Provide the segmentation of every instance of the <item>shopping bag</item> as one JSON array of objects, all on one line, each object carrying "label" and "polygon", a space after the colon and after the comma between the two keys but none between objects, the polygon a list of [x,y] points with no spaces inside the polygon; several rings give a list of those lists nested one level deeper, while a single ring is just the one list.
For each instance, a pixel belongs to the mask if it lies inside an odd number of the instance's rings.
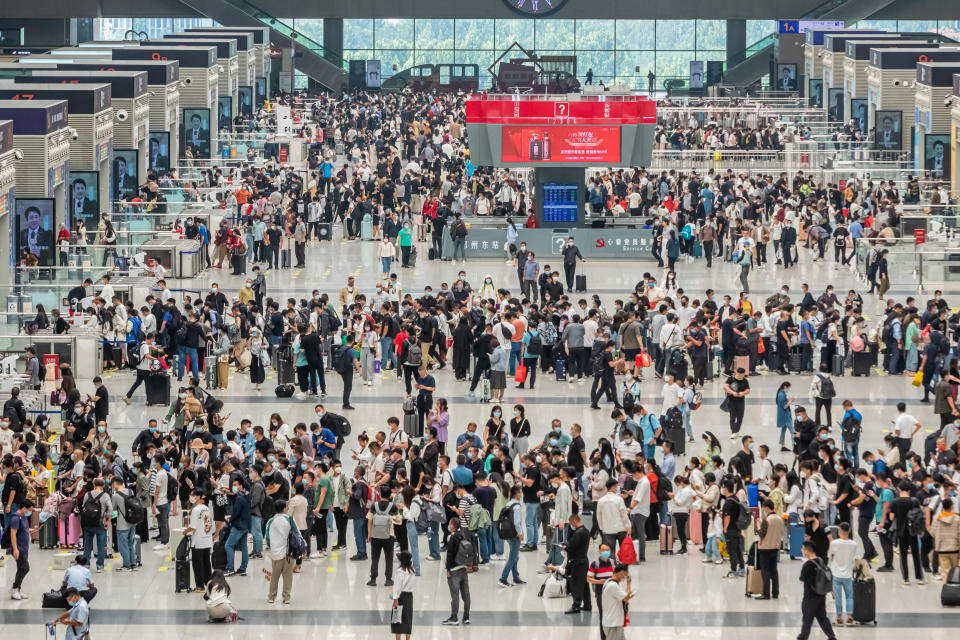
[{"label": "shopping bag", "polygon": [[648,353],[643,351],[635,357],[635,365],[639,367],[644,368],[651,366],[651,361],[650,357]]},{"label": "shopping bag", "polygon": [[392,608],[391,620],[391,624],[399,624],[402,620],[402,615],[403,605],[398,605]]},{"label": "shopping bag", "polygon": [[923,371],[918,371],[913,378],[912,385],[916,387],[921,387],[923,384]]},{"label": "shopping bag", "polygon": [[637,564],[637,555],[633,540],[631,536],[627,535],[624,539],[617,554],[617,559],[623,564],[628,565]]},{"label": "shopping bag", "polygon": [[758,342],[758,346],[757,351],[758,355],[761,354],[765,353],[765,349],[764,342],[762,339]]},{"label": "shopping bag", "polygon": [[527,373],[527,367],[524,365],[519,365],[516,367],[515,378],[516,383],[524,383],[526,379]]}]

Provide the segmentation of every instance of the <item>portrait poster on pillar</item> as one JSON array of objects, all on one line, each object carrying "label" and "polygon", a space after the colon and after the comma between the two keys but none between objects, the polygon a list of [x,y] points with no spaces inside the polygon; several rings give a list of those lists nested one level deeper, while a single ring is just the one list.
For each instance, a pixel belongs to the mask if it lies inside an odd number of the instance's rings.
[{"label": "portrait poster on pillar", "polygon": [[793,92],[798,90],[797,71],[797,65],[793,63],[777,64],[776,91]]},{"label": "portrait poster on pillar", "polygon": [[225,131],[230,132],[232,129],[232,98],[229,96],[219,96],[217,101],[218,127],[219,131]]},{"label": "portrait poster on pillar", "polygon": [[266,100],[266,77],[255,77],[255,87],[256,105],[258,108],[264,104]]},{"label": "portrait poster on pillar", "polygon": [[924,139],[924,168],[934,180],[950,179],[951,173],[951,143],[950,136],[946,134],[927,134]]},{"label": "portrait poster on pillar", "polygon": [[851,99],[851,110],[850,119],[854,121],[854,124],[861,132],[866,133],[868,130],[869,116],[868,111],[870,102],[866,99]]},{"label": "portrait poster on pillar", "polygon": [[886,110],[877,110],[875,114],[874,120],[876,124],[875,141],[874,148],[886,151],[898,151],[902,150],[902,111]]},{"label": "portrait poster on pillar", "polygon": [[829,121],[836,122],[843,122],[845,117],[844,110],[844,92],[843,88],[832,88],[828,90],[828,107],[827,112]]},{"label": "portrait poster on pillar", "polygon": [[238,86],[238,114],[247,117],[253,116],[253,86]]},{"label": "portrait poster on pillar", "polygon": [[138,195],[138,180],[139,158],[137,149],[114,150],[114,156],[112,170],[113,200],[115,202],[130,200]]},{"label": "portrait poster on pillar", "polygon": [[147,168],[149,172],[161,172],[169,170],[170,166],[170,134],[167,130],[160,132],[152,132],[149,138],[147,162]]},{"label": "portrait poster on pillar", "polygon": [[808,79],[808,106],[812,108],[823,108],[823,79]]},{"label": "portrait poster on pillar", "polygon": [[88,230],[95,230],[99,222],[99,215],[101,211],[101,206],[99,184],[99,172],[71,172],[69,174],[69,199],[67,224],[72,231],[76,229],[78,222],[82,221]]},{"label": "portrait poster on pillar", "polygon": [[188,148],[193,158],[210,158],[211,145],[210,126],[210,108],[183,108],[182,130],[180,139],[185,158]]},{"label": "portrait poster on pillar", "polygon": [[19,264],[30,255],[36,257],[38,266],[54,266],[54,213],[55,199],[21,199],[17,198],[16,203],[16,223],[14,232],[16,240],[16,259]]},{"label": "portrait poster on pillar", "polygon": [[704,61],[689,61],[689,85],[690,89],[702,89],[704,86]]}]

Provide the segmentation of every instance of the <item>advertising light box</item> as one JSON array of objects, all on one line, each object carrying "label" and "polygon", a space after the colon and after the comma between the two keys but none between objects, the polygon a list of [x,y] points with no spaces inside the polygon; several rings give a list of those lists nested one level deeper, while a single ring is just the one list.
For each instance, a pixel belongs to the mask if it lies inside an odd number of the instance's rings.
[{"label": "advertising light box", "polygon": [[616,126],[512,126],[502,126],[502,162],[517,163],[567,163],[574,162],[593,163],[619,163],[621,154],[620,141],[620,129]]}]

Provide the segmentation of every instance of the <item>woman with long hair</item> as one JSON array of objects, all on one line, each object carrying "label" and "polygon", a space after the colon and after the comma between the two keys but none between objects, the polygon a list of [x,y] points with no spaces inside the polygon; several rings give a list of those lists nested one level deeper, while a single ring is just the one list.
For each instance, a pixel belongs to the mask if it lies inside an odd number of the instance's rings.
[{"label": "woman with long hair", "polygon": [[401,551],[397,557],[399,567],[395,574],[394,585],[390,597],[393,601],[393,609],[391,627],[391,631],[395,636],[395,640],[399,640],[402,634],[407,640],[411,638],[413,614],[413,593],[417,580],[413,565],[412,555],[406,551]]},{"label": "woman with long hair", "polygon": [[[778,388],[776,394],[777,418],[777,425],[780,429],[780,435],[779,442],[781,452],[790,452],[795,438],[793,423],[792,407],[794,399],[789,393],[791,386],[790,381],[784,381]],[[789,431],[789,443],[785,443],[785,438]]]},{"label": "woman with long hair", "polygon": [[420,576],[419,547],[418,531],[416,525],[424,506],[421,498],[417,493],[413,486],[406,484],[401,491],[401,496],[403,504],[402,514],[407,535],[408,549],[412,559],[412,565],[415,575]]},{"label": "woman with long hair", "polygon": [[529,450],[529,437],[531,433],[531,428],[530,423],[525,417],[525,407],[521,404],[516,404],[513,409],[513,413],[514,417],[510,420],[510,430],[511,440],[510,447],[511,459]]},{"label": "woman with long hair", "polygon": [[704,472],[714,472],[715,470],[713,466],[712,459],[717,456],[719,456],[722,451],[721,445],[717,437],[710,431],[705,431],[702,437],[707,446],[707,450],[705,454],[706,463],[704,467]]},{"label": "woman with long hair", "polygon": [[231,592],[230,586],[227,582],[223,571],[215,570],[206,586],[203,597],[208,615],[208,622],[233,622],[237,616],[237,609],[229,599]]}]

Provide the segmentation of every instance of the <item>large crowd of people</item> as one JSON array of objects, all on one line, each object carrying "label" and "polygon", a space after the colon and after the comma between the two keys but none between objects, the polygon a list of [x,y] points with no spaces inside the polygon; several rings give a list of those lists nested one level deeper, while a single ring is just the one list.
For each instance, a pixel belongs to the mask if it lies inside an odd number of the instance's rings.
[{"label": "large crowd of people", "polygon": [[[369,585],[391,588],[394,633],[410,635],[416,577],[440,560],[452,596],[448,624],[470,624],[470,582],[493,564],[500,589],[537,588],[518,569],[519,553],[534,553],[549,586],[564,583],[572,614],[593,611],[592,590],[604,638],[621,638],[632,590],[629,565],[648,561],[649,549],[729,567],[722,576],[744,579],[758,601],[781,596],[777,552],[803,559],[802,640],[815,619],[834,638],[824,601],[833,592],[836,626],[874,620],[854,599],[855,584],[899,567],[904,585],[950,576],[960,550],[960,518],[956,513],[960,317],[941,296],[890,298],[886,247],[897,242],[899,207],[917,187],[852,178],[843,185],[821,184],[812,176],[611,169],[590,175],[585,190],[593,212],[646,217],[654,231],[654,256],[634,287],[611,299],[574,290],[573,274],[581,257],[572,240],[552,268],[526,248],[511,218],[526,219],[534,196],[517,175],[471,165],[463,125],[463,96],[403,95],[316,102],[305,115],[305,135],[319,141],[305,168],[273,166],[207,172],[205,187],[222,191],[226,216],[210,231],[202,220],[184,219],[185,237],[199,238],[210,270],[230,265],[243,283],[235,293],[215,282],[200,296],[176,295],[163,279],[145,300],[121,302],[106,277],[78,284],[67,300],[118,347],[108,364],[136,369],[131,388],[109,390],[99,377],[93,395],[82,395],[68,366],[55,393],[64,413],[62,437],[51,447],[47,422],[28,418],[16,391],[5,403],[0,424],[5,542],[17,567],[11,597],[22,598],[33,536],[43,545],[83,549],[76,565],[102,571],[110,543],[129,572],[140,568],[140,542],[177,555],[177,588],[202,592],[212,620],[236,618],[229,591],[246,582],[250,559],[265,561],[269,602],[291,603],[300,567],[338,550],[369,566]],[[518,281],[496,282],[472,265],[439,263],[444,278],[414,290],[394,267],[407,267],[427,240],[441,259],[444,233],[461,239],[462,217],[503,215],[509,256]],[[345,242],[362,235],[368,214],[378,241],[378,277],[290,298],[276,269],[304,267],[320,248],[318,224],[343,222]],[[935,415],[914,417],[901,402],[883,439],[845,394],[843,372],[868,376],[878,368],[920,386]],[[856,242],[870,242],[866,273],[877,301],[855,289],[839,294],[829,281],[782,288],[763,300],[750,297],[751,272],[766,268],[768,283],[800,261],[833,261],[835,270],[848,269]],[[534,421],[509,386],[557,389],[590,382],[588,407],[610,410],[611,435],[587,439],[575,413]],[[274,368],[279,396],[311,403],[309,420],[242,412],[217,398],[235,367],[258,392]],[[118,395],[129,405],[141,383],[151,404],[153,376],[177,376],[165,420],[151,419],[129,444],[111,436],[110,401]],[[370,433],[350,426],[354,380],[405,397]],[[750,381],[761,373],[784,375],[774,397],[780,442],[758,442],[750,432],[764,410]],[[738,285],[697,290],[683,285],[687,263],[712,265],[734,263]],[[716,382],[729,429],[699,419],[704,389]],[[490,404],[489,420],[464,424],[448,401],[455,395]],[[62,593],[70,603],[92,599],[90,571],[74,570]],[[171,549],[171,528],[183,523],[188,544]],[[180,566],[190,563],[194,584],[181,584]]]}]

